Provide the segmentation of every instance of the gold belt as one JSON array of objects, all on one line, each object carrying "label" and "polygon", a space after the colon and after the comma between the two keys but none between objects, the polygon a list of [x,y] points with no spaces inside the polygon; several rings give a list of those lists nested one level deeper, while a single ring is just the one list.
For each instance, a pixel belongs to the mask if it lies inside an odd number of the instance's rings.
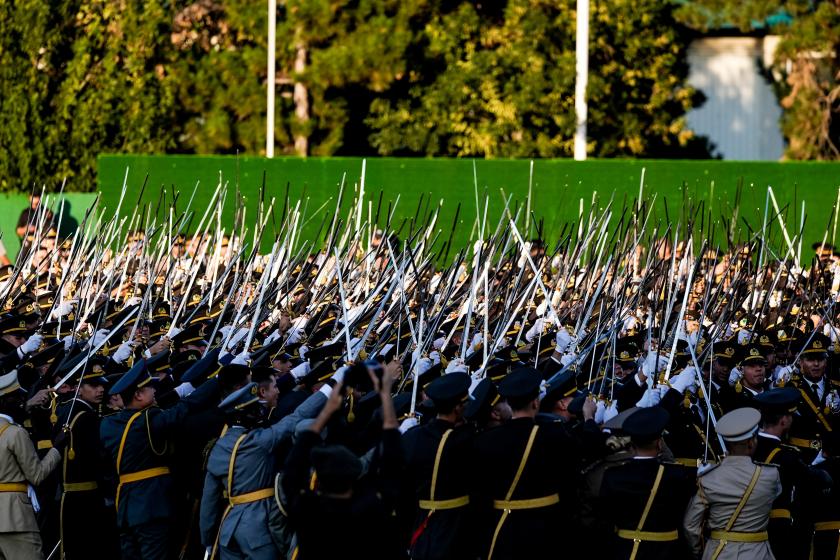
[{"label": "gold belt", "polygon": [[711,533],[711,538],[721,541],[722,543],[731,542],[736,542],[751,543],[767,541],[768,539],[768,535],[767,531],[753,532],[739,532],[731,531],[713,530]]},{"label": "gold belt", "polygon": [[47,439],[48,440],[39,440],[37,443],[37,449],[40,450],[51,449],[53,446],[52,441]]},{"label": "gold belt", "polygon": [[119,475],[119,480],[120,484],[124,484],[139,481],[164,475],[170,473],[170,469],[167,467],[157,467],[136,472]]},{"label": "gold belt", "polygon": [[493,505],[494,509],[503,510],[516,510],[533,509],[545,507],[559,503],[559,497],[558,493],[543,497],[530,499],[512,500],[494,500]]},{"label": "gold belt", "polygon": [[98,483],[95,481],[85,481],[87,482],[65,483],[64,482],[63,487],[65,492],[75,492],[96,490],[98,487]]},{"label": "gold belt", "polygon": [[642,541],[661,542],[668,542],[678,540],[678,531],[676,530],[660,532],[646,531],[640,531],[621,529],[616,528],[616,534],[621,538],[638,542]]},{"label": "gold belt", "polygon": [[0,483],[0,492],[21,492],[26,493],[28,490],[27,484],[23,483]]},{"label": "gold belt", "polygon": [[783,509],[772,509],[769,516],[770,519],[791,519],[792,515],[790,509]]},{"label": "gold belt", "polygon": [[681,464],[685,466],[690,467],[697,468],[699,460],[691,458],[674,458],[674,462]]},{"label": "gold belt", "polygon": [[840,521],[829,521],[825,522],[815,522],[814,527],[815,531],[829,531],[836,530],[840,531]]},{"label": "gold belt", "polygon": [[229,497],[230,506],[245,504],[258,501],[264,499],[274,497],[274,488],[266,488],[247,493]]},{"label": "gold belt", "polygon": [[801,438],[794,437],[790,437],[788,442],[795,446],[805,448],[817,450],[821,449],[821,445],[819,440],[812,440]]},{"label": "gold belt", "polygon": [[465,496],[444,500],[419,500],[419,508],[425,510],[443,510],[456,509],[465,506],[469,504],[469,496]]}]

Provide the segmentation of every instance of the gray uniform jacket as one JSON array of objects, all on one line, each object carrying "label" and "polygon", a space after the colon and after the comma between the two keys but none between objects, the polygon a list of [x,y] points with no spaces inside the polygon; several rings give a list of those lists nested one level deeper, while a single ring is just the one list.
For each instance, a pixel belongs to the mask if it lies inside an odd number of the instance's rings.
[{"label": "gray uniform jacket", "polygon": [[[750,496],[729,532],[756,533],[766,531],[773,502],[782,491],[778,470],[775,466],[754,463],[749,456],[730,456],[725,458],[719,466],[706,472],[698,478],[698,491],[689,503],[684,520],[686,537],[695,555],[706,560],[711,559],[720,542],[717,538],[710,538],[703,549],[703,530],[705,523],[711,531],[723,531],[741,500],[756,469],[760,468],[760,474]],[[737,542],[729,540],[717,555],[717,560],[737,559],[742,560],[764,560],[774,558],[767,540],[756,542]]]},{"label": "gray uniform jacket", "polygon": [[[43,459],[39,459],[34,446],[26,430],[20,426],[8,423],[5,419],[0,419],[0,456],[0,483],[28,483],[36,487],[59,465],[61,457],[57,449],[50,449]],[[13,532],[37,532],[39,529],[31,502],[26,492],[0,492],[0,533]]]},{"label": "gray uniform jacket", "polygon": [[[239,426],[233,426],[216,442],[209,456],[200,512],[200,527],[202,542],[207,547],[213,546],[218,533],[220,546],[228,547],[233,539],[244,552],[258,549],[272,543],[268,522],[270,508],[276,507],[274,500],[265,499],[233,506],[218,529],[222,515],[229,502],[223,493],[227,491],[229,464],[234,445],[246,430]],[[310,396],[292,413],[270,427],[252,430],[242,441],[237,450],[234,469],[232,495],[236,496],[267,488],[273,488],[275,475],[278,468],[275,464],[274,449],[294,434],[295,426],[302,420],[316,416],[326,401],[325,395],[319,391]]]}]

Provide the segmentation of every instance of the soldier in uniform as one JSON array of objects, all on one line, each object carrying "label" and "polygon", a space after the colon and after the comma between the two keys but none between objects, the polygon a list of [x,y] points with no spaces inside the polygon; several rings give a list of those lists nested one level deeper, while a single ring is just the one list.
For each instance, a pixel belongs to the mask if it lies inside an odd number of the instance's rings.
[{"label": "soldier in uniform", "polygon": [[828,340],[822,335],[817,333],[804,341],[798,363],[802,375],[792,379],[791,383],[800,392],[801,400],[797,408],[797,420],[792,427],[789,442],[800,449],[804,461],[809,462],[816,457],[822,436],[833,430],[840,411],[840,399],[837,395],[836,383],[826,376]]},{"label": "soldier in uniform", "polygon": [[790,387],[770,390],[757,397],[756,402],[762,413],[761,429],[758,434],[758,445],[753,457],[755,462],[777,465],[783,492],[773,504],[768,527],[768,532],[773,553],[778,558],[798,558],[807,556],[809,540],[804,525],[802,506],[831,485],[831,480],[803,462],[798,449],[785,443],[792,424],[800,395],[797,389]]},{"label": "soldier in uniform", "polygon": [[622,431],[631,437],[633,456],[629,461],[605,470],[600,491],[600,503],[601,515],[614,529],[612,556],[617,559],[671,559],[686,558],[689,553],[684,541],[680,539],[681,518],[694,490],[696,470],[677,463],[666,463],[658,460],[664,445],[662,433],[669,421],[669,414],[663,407],[640,408],[623,420]]},{"label": "soldier in uniform", "polygon": [[763,392],[766,386],[766,372],[767,362],[759,345],[748,345],[738,365],[739,377],[734,386],[727,385],[721,389],[721,399],[727,412],[738,408],[753,407],[755,397]]},{"label": "soldier in uniform", "polygon": [[840,435],[836,432],[830,432],[823,437],[822,448],[816,468],[826,473],[835,481],[829,493],[824,495],[819,495],[808,505],[813,514],[814,530],[811,545],[811,559],[816,560],[835,560],[840,552]]},{"label": "soldier in uniform", "polygon": [[473,470],[471,461],[474,430],[471,426],[463,424],[465,403],[468,399],[471,379],[467,373],[457,372],[435,379],[425,389],[426,396],[434,403],[436,417],[427,423],[409,430],[402,438],[409,488],[408,492],[415,503],[410,543],[411,557],[415,559],[435,560],[468,558],[472,537],[467,524],[469,519],[469,498],[468,491]]},{"label": "soldier in uniform", "polygon": [[[499,384],[498,391],[512,409],[512,419],[479,435],[475,443],[477,464],[481,465],[477,478],[476,498],[484,515],[481,519],[488,531],[483,537],[480,554],[489,560],[540,557],[556,543],[573,538],[573,517],[576,512],[576,480],[578,476],[579,450],[561,422],[539,425],[534,421],[539,409],[540,373],[532,368],[522,367],[508,374]],[[594,416],[594,402],[586,401],[591,405],[583,409],[588,420]],[[564,505],[559,507],[561,494]]]},{"label": "soldier in uniform", "polygon": [[[103,401],[107,380],[104,376],[101,360],[91,357],[85,366],[75,398],[59,406],[57,430],[69,430],[69,446],[62,459],[60,514],[61,556],[69,560],[84,558],[97,558],[108,559],[118,556],[112,516],[105,509],[105,490],[102,479],[104,457],[99,439],[100,417],[98,410]],[[92,525],[102,530],[104,540],[91,541],[88,531]]]},{"label": "soldier in uniform", "polygon": [[273,479],[277,470],[275,450],[283,442],[291,437],[299,421],[316,416],[333,389],[328,383],[309,397],[294,413],[267,427],[260,427],[267,411],[260,401],[259,383],[251,382],[228,396],[218,407],[225,413],[228,428],[214,445],[207,462],[207,470],[201,503],[200,527],[202,542],[214,558],[231,559],[272,559],[278,556],[278,549],[269,530],[269,520],[278,513],[274,501]]},{"label": "soldier in uniform", "polygon": [[17,424],[15,420],[22,413],[24,394],[17,380],[17,371],[0,376],[0,558],[12,560],[38,560],[43,558],[41,538],[31,498],[34,494],[32,487],[41,483],[61,462],[60,450],[66,440],[66,435],[57,438],[52,448],[40,460],[25,429]]},{"label": "soldier in uniform", "polygon": [[174,507],[172,500],[172,482],[167,457],[167,439],[190,412],[199,412],[217,400],[218,388],[216,380],[206,381],[193,393],[180,400],[172,408],[162,409],[155,406],[156,399],[155,380],[150,373],[149,362],[153,360],[140,359],[108,392],[120,395],[126,408],[101,420],[99,437],[109,456],[119,481],[116,493],[117,522],[123,559],[136,559],[149,560],[166,558],[172,545],[171,530]]},{"label": "soldier in uniform", "polygon": [[[782,491],[778,470],[775,466],[753,463],[752,456],[758,446],[757,437],[761,414],[754,408],[740,408],[725,414],[718,422],[718,432],[726,443],[728,454],[720,464],[705,471],[699,476],[697,492],[691,500],[684,517],[685,534],[693,553],[705,560],[751,559],[762,560],[773,557],[768,540],[767,527],[769,516],[773,503]],[[704,542],[704,526],[710,530],[710,538]]]}]

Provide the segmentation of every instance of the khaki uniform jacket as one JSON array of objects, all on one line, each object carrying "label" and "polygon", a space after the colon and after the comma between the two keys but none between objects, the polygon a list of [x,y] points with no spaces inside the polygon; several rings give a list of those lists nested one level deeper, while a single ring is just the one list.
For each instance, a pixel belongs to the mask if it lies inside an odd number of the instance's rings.
[{"label": "khaki uniform jacket", "polygon": [[[766,531],[773,502],[782,491],[778,470],[775,466],[755,464],[749,456],[729,456],[717,467],[698,477],[698,489],[688,506],[684,521],[686,537],[695,555],[706,560],[711,559],[720,541],[710,538],[703,549],[703,533],[704,523],[712,531],[725,529],[747,488],[756,467],[761,469],[760,474],[749,498],[731,528],[731,532],[755,533]],[[726,542],[716,560],[736,559],[741,560],[764,560],[774,558],[767,540],[759,542]]]},{"label": "khaki uniform jacket", "polygon": [[[61,454],[55,449],[50,449],[43,459],[39,459],[35,449],[25,429],[15,424],[9,425],[5,419],[0,419],[0,430],[4,430],[0,437],[0,483],[28,483],[36,487],[60,464]],[[0,492],[0,533],[13,532],[35,532],[39,530],[31,502],[26,493],[16,492]]]}]

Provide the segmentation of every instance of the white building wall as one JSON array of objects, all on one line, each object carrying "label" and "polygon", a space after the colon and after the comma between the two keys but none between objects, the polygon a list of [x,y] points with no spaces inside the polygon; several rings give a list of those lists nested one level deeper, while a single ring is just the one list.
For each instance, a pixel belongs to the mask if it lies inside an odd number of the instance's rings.
[{"label": "white building wall", "polygon": [[717,153],[727,160],[779,160],[783,155],[784,143],[779,124],[781,113],[777,98],[771,86],[759,72],[759,61],[769,64],[776,38],[728,37],[714,37],[694,40],[688,50],[689,72],[689,83],[704,93],[707,99],[701,107],[688,113],[687,118],[689,125],[696,133],[707,136],[714,144]]}]

